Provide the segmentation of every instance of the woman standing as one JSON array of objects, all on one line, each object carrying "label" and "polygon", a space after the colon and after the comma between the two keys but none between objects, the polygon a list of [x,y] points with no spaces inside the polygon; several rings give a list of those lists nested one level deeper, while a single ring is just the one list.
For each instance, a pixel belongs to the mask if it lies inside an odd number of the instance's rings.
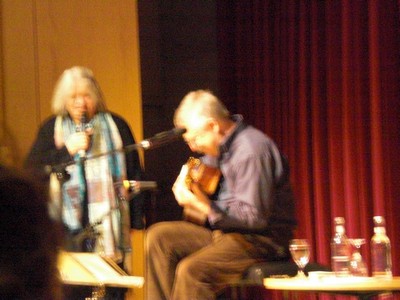
[{"label": "woman standing", "polygon": [[43,123],[26,161],[26,166],[42,174],[51,173],[50,178],[55,178],[54,174],[65,174],[58,177],[59,181],[50,179],[50,190],[52,197],[51,213],[62,220],[66,233],[66,250],[71,251],[93,251],[100,252],[120,263],[123,259],[124,253],[130,249],[129,234],[131,226],[140,230],[143,226],[143,201],[141,197],[137,197],[131,201],[131,223],[127,195],[121,182],[126,179],[139,180],[141,171],[137,152],[123,152],[124,147],[134,144],[135,140],[127,123],[119,116],[107,110],[102,92],[91,70],[84,67],[76,66],[64,71],[55,87],[52,102],[53,115]]}]

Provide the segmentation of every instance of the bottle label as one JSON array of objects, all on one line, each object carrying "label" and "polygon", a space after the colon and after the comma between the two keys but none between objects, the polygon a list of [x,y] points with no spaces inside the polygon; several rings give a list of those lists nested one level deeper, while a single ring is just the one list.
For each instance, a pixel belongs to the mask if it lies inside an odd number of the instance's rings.
[{"label": "bottle label", "polygon": [[391,273],[391,266],[390,245],[388,248],[388,245],[384,243],[379,243],[377,244],[373,244],[372,247],[372,272],[373,276],[381,276],[390,275]]}]

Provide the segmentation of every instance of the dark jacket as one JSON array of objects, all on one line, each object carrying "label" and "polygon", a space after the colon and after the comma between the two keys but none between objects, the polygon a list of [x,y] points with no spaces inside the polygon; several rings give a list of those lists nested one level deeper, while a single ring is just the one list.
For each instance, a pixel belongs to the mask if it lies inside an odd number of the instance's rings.
[{"label": "dark jacket", "polygon": [[[74,162],[65,145],[61,149],[57,149],[54,140],[54,131],[56,116],[52,116],[43,122],[38,132],[37,136],[25,161],[25,167],[34,173],[36,177],[47,183],[51,172],[58,171],[62,171],[66,164]],[[137,229],[142,229],[144,226],[143,220],[144,208],[143,198],[140,194],[130,201],[131,221],[131,227]],[[141,168],[139,158],[137,151],[126,151],[126,160],[127,178],[130,180],[140,180],[141,176]],[[124,149],[136,143],[129,126],[123,118],[114,113],[110,113],[120,133]]]}]

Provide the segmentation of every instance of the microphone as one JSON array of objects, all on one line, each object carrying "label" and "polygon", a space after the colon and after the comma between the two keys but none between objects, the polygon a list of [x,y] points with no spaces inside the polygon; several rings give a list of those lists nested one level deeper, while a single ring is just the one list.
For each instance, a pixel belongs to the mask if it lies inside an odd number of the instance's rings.
[{"label": "microphone", "polygon": [[157,183],[154,181],[143,181],[127,180],[123,180],[123,185],[125,189],[129,192],[132,192],[136,194],[142,191],[149,190],[157,190]]},{"label": "microphone", "polygon": [[85,112],[83,112],[80,119],[80,125],[79,123],[76,127],[76,132],[84,132],[86,128],[87,118],[87,113]]},{"label": "microphone", "polygon": [[174,128],[174,129],[167,131],[161,132],[157,134],[153,137],[145,140],[139,143],[141,147],[145,149],[146,150],[152,148],[158,147],[176,140],[180,138],[186,131],[186,129],[182,128]]},{"label": "microphone", "polygon": [[[83,112],[81,116],[80,123],[76,128],[76,132],[85,132],[87,123],[87,113],[85,112]],[[86,155],[86,151],[82,149],[78,151],[79,156],[82,158],[84,158]]]}]

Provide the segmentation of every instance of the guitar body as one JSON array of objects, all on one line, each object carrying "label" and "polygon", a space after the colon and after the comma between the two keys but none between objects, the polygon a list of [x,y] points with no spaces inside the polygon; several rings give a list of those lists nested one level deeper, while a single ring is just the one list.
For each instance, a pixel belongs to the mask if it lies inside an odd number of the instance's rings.
[{"label": "guitar body", "polygon": [[[190,157],[186,164],[189,170],[186,180],[187,185],[190,187],[192,183],[196,183],[199,185],[203,192],[210,196],[215,193],[221,176],[221,171],[217,168],[211,167],[204,164],[198,158]],[[186,205],[183,212],[183,216],[185,220],[200,225],[204,225],[207,219],[207,216],[190,205]]]}]

